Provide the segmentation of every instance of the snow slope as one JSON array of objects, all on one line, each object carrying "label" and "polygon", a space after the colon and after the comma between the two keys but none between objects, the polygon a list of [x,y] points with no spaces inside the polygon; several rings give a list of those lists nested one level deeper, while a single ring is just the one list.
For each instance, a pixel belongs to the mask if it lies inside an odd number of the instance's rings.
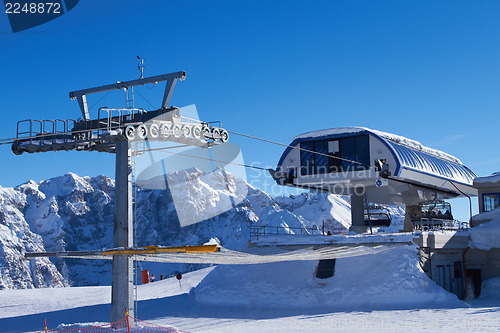
[{"label": "snow slope", "polygon": [[[414,248],[409,246],[394,248],[384,259],[376,255],[338,260],[334,277],[322,281],[313,277],[315,263],[293,262],[274,264],[224,267],[219,266],[184,274],[180,284],[174,277],[138,287],[138,308],[137,315],[140,319],[160,325],[171,326],[190,332],[337,332],[495,332],[500,330],[500,298],[498,294],[498,281],[485,281],[481,297],[470,307],[429,280],[424,281],[422,272],[419,268]],[[0,290],[0,332],[31,332],[41,330],[46,317],[49,328],[74,328],[97,325],[109,321],[110,308],[109,303],[110,287],[74,287],[68,288],[25,290]]]},{"label": "snow slope", "polygon": [[405,245],[381,253],[337,260],[334,277],[327,279],[319,279],[314,276],[317,262],[287,262],[259,265],[219,266],[191,292],[197,302],[210,305],[240,306],[246,308],[317,308],[333,310],[364,310],[422,308],[448,306],[465,306],[456,296],[445,291],[425,276],[418,264],[418,257],[414,246]]}]

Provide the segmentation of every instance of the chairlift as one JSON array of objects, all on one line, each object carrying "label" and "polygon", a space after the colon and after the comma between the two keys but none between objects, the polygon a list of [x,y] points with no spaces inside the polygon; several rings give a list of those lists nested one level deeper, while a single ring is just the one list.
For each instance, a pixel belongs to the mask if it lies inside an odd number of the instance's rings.
[{"label": "chairlift", "polygon": [[432,200],[430,201],[424,201],[413,207],[410,213],[410,216],[414,229],[429,230],[446,228],[453,225],[454,218],[452,214],[451,204],[442,200]]},{"label": "chairlift", "polygon": [[364,217],[365,225],[367,226],[382,227],[386,227],[390,226],[392,219],[391,215],[389,211],[386,207],[379,205],[369,205],[369,212],[366,208],[364,212]]},{"label": "chairlift", "polygon": [[422,218],[433,219],[449,220],[453,220],[451,204],[445,201],[441,200],[434,200],[428,201],[421,202],[412,209],[410,216],[412,221],[422,220]]}]

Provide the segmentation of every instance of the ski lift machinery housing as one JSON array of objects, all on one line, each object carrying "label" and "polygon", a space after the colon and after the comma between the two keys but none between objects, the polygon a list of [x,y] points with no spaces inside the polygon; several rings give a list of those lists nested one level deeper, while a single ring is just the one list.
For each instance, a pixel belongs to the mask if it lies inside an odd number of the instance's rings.
[{"label": "ski lift machinery housing", "polygon": [[344,127],[314,131],[302,134],[294,138],[282,155],[275,171],[271,169],[271,174],[279,185],[328,191],[332,193],[351,196],[352,231],[363,232],[367,229],[364,222],[364,201],[381,204],[402,204],[406,205],[405,230],[410,231],[412,227],[410,213],[421,201],[450,199],[465,196],[477,196],[477,191],[472,185],[476,175],[457,158],[441,151],[426,147],[419,142],[401,136],[361,127]]}]

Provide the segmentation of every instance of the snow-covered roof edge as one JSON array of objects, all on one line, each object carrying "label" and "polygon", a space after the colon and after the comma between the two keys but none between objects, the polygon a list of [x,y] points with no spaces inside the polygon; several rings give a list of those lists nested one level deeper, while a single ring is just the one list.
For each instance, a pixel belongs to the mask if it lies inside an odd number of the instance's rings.
[{"label": "snow-covered roof edge", "polygon": [[449,161],[456,164],[463,165],[460,159],[442,151],[424,146],[420,142],[401,136],[377,130],[370,129],[365,127],[342,127],[338,128],[326,129],[308,132],[297,136],[292,140],[319,137],[341,134],[356,133],[367,131],[375,134],[385,139],[398,144],[435,156],[441,159]]},{"label": "snow-covered roof edge", "polygon": [[496,172],[489,176],[479,177],[475,178],[474,180],[474,184],[493,185],[495,185],[500,184],[500,171],[498,172]]}]

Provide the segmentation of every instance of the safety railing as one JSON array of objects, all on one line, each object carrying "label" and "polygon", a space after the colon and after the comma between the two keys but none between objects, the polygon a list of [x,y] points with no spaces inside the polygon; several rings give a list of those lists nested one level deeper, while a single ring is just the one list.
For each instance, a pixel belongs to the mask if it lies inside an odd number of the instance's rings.
[{"label": "safety railing", "polygon": [[16,137],[17,141],[27,144],[34,145],[45,145],[65,143],[72,140],[72,137],[70,133],[71,129],[74,127],[75,121],[71,119],[40,120],[32,119],[20,121],[17,124],[17,130]]},{"label": "safety railing", "polygon": [[32,143],[34,137],[41,135],[43,132],[43,126],[42,121],[38,120],[30,119],[26,120],[20,121],[17,124],[17,132],[16,137],[17,139],[21,139],[25,138],[30,143]]},{"label": "safety railing", "polygon": [[107,131],[118,128],[124,126],[124,123],[133,120],[137,115],[142,114],[146,112],[143,108],[134,108],[116,109],[103,107],[98,109],[98,129],[103,131]]},{"label": "safety railing", "polygon": [[347,233],[348,229],[341,226],[338,228],[330,228],[327,230],[323,230],[318,227],[305,227],[297,228],[281,226],[255,226],[250,228],[250,241],[259,239],[259,237],[274,235],[284,235],[295,236],[299,235],[316,236],[343,234]]},{"label": "safety railing", "polygon": [[445,230],[454,231],[467,230],[469,227],[469,222],[465,222],[456,220],[451,220],[435,218],[423,218],[419,220],[412,221],[412,227],[413,233],[417,232],[426,231],[447,231]]}]

